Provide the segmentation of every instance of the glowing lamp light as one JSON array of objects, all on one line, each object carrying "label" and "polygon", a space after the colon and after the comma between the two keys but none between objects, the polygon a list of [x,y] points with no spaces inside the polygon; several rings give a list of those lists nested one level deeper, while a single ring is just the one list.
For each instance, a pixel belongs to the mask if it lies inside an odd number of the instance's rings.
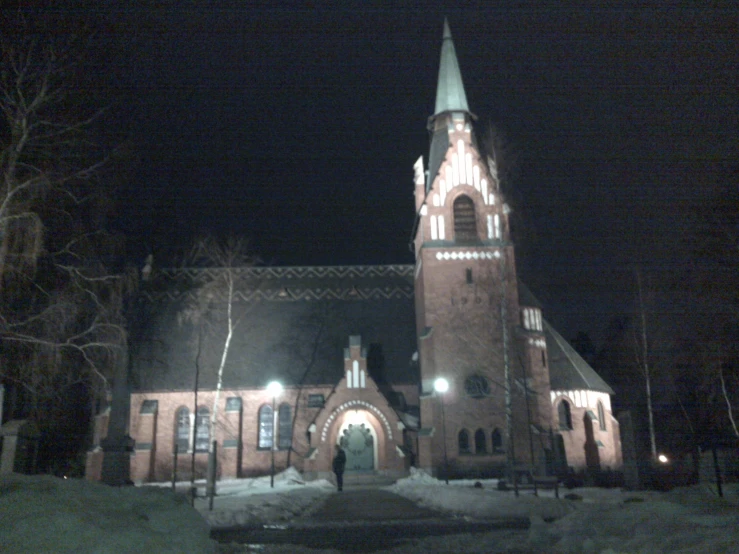
[{"label": "glowing lamp light", "polygon": [[276,447],[275,439],[276,435],[275,430],[278,425],[278,419],[276,411],[276,398],[282,393],[283,389],[282,384],[276,381],[272,381],[267,386],[267,390],[272,399],[272,415],[273,419],[272,424],[272,443],[270,447],[271,453],[271,464],[270,483],[270,487],[274,489],[275,463],[275,454],[274,454]]},{"label": "glowing lamp light", "polygon": [[267,386],[267,390],[269,393],[272,398],[279,396],[282,393],[283,389],[282,385],[276,381],[271,381]]},{"label": "glowing lamp light", "polygon": [[663,454],[660,454],[658,457],[658,461],[664,464],[668,462],[669,460],[667,456]]},{"label": "glowing lamp light", "polygon": [[442,378],[437,378],[434,383],[434,390],[439,393],[444,393],[448,391],[449,387],[449,383],[446,379]]}]

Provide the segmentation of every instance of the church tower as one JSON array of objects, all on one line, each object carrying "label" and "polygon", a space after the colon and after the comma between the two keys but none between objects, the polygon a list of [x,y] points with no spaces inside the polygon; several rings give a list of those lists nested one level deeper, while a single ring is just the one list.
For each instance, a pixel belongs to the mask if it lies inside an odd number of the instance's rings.
[{"label": "church tower", "polygon": [[[419,466],[441,476],[447,463],[451,475],[497,473],[512,459],[511,446],[519,462],[529,460],[534,450],[531,429],[548,429],[548,385],[546,370],[527,350],[529,332],[541,329],[541,311],[532,307],[526,316],[539,318],[525,330],[522,324],[513,245],[510,238],[508,209],[501,194],[494,161],[479,148],[474,133],[475,115],[470,111],[449,26],[445,20],[434,114],[428,120],[431,141],[427,172],[421,157],[415,164],[415,201],[417,217],[414,238],[415,260],[415,298],[421,385],[421,430],[419,434]],[[445,393],[434,391],[434,382],[441,377],[450,385]],[[536,394],[528,388],[533,381],[547,388]],[[536,438],[537,450],[543,442]]]}]

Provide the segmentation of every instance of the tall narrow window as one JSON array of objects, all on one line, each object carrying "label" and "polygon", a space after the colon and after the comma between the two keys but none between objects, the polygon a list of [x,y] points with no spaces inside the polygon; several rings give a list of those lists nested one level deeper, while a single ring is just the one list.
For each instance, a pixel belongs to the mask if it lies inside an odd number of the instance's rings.
[{"label": "tall narrow window", "polygon": [[196,452],[207,452],[209,448],[210,434],[209,409],[203,406],[199,406],[197,412],[196,424],[195,447]]},{"label": "tall narrow window", "polygon": [[288,450],[291,448],[292,434],[292,422],[291,409],[289,404],[284,403],[280,405],[278,412],[278,448],[281,450]]},{"label": "tall narrow window", "polygon": [[573,429],[572,422],[570,404],[566,400],[562,400],[558,406],[558,412],[559,426],[560,430],[569,430]]},{"label": "tall narrow window", "polygon": [[259,413],[258,446],[259,449],[271,449],[273,444],[274,426],[273,410],[271,406],[265,404],[260,408]]},{"label": "tall narrow window", "polygon": [[466,283],[469,284],[473,284],[473,278],[472,269],[468,268],[467,268],[465,272],[466,279]]},{"label": "tall narrow window", "polygon": [[602,402],[598,400],[597,407],[599,426],[601,431],[606,431],[606,426],[605,411]]},{"label": "tall narrow window", "polygon": [[459,454],[470,454],[470,447],[469,434],[467,430],[464,429],[459,432],[458,437],[458,446]]},{"label": "tall narrow window", "polygon": [[190,447],[190,413],[188,408],[183,406],[178,409],[176,413],[176,426],[177,424],[176,441],[177,449],[179,453],[184,453],[188,451]]},{"label": "tall narrow window", "polygon": [[487,452],[486,437],[486,433],[482,429],[478,429],[475,433],[474,437],[475,443],[475,452],[478,454],[483,454]]},{"label": "tall narrow window", "polygon": [[491,437],[492,449],[493,453],[504,453],[503,446],[503,439],[501,431],[497,428],[492,431]]},{"label": "tall narrow window", "polygon": [[474,203],[471,198],[465,195],[461,195],[455,199],[453,206],[455,239],[456,242],[473,242],[478,239],[477,234],[475,208]]}]

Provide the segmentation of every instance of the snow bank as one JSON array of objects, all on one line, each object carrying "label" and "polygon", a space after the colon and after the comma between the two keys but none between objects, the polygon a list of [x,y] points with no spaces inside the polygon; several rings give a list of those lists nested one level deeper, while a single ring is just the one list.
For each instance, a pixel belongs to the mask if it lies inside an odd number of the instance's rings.
[{"label": "snow bank", "polygon": [[[302,476],[293,466],[274,476],[274,487],[270,487],[270,476],[236,479],[225,479],[217,482],[212,511],[208,498],[196,498],[195,507],[212,528],[227,528],[237,526],[250,526],[284,522],[308,514],[322,505],[326,497],[334,491],[335,487],[327,480],[305,481]],[[142,486],[156,488],[171,487],[171,483],[153,483]],[[195,483],[199,490],[199,494],[204,495],[206,481],[200,480]],[[178,483],[178,489],[189,489],[190,482]]]},{"label": "snow bank", "polygon": [[210,540],[208,525],[183,497],[159,488],[112,487],[77,479],[62,479],[46,475],[34,476],[11,474],[0,478],[0,551],[18,553],[53,553],[140,554],[145,552],[206,554],[216,552],[216,543]]},{"label": "snow bank", "polygon": [[[731,501],[718,498],[709,491],[696,486],[667,493],[620,493],[620,502],[579,504],[578,510],[548,525],[540,521],[533,522],[529,538],[532,543],[542,547],[549,547],[552,552],[685,552],[737,553],[739,543],[739,511]],[[729,494],[730,499],[736,495]]]},{"label": "snow bank", "polygon": [[[458,515],[481,519],[505,517],[525,517],[536,515],[548,520],[562,517],[574,509],[569,504],[552,498],[538,497],[528,494],[517,498],[510,493],[497,490],[497,480],[451,480],[448,485],[419,470],[412,470],[410,477],[398,481],[387,489],[405,497],[425,507]],[[483,488],[475,488],[477,482]]]},{"label": "snow bank", "polygon": [[592,552],[611,554],[626,552],[687,552],[739,553],[739,492],[735,486],[726,487],[724,499],[718,498],[715,491],[705,486],[681,488],[668,493],[654,492],[629,492],[615,489],[582,488],[571,491],[559,490],[562,496],[573,492],[579,500],[555,499],[552,491],[541,491],[538,498],[529,491],[523,491],[518,499],[510,492],[498,491],[496,480],[479,481],[483,488],[475,488],[476,481],[450,481],[449,485],[422,472],[413,472],[410,477],[399,481],[388,489],[430,508],[450,512],[458,516],[484,519],[509,516],[529,517],[531,524],[528,534],[528,547],[537,552],[571,553]]}]

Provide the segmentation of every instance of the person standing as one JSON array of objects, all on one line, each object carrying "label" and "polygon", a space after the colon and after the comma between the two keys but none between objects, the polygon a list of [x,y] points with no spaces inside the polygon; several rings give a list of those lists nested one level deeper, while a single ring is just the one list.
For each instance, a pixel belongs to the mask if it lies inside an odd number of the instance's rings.
[{"label": "person standing", "polygon": [[338,491],[343,491],[343,474],[345,469],[346,461],[346,454],[340,445],[336,444],[336,454],[333,460],[332,467],[334,472],[336,476],[337,487]]}]

